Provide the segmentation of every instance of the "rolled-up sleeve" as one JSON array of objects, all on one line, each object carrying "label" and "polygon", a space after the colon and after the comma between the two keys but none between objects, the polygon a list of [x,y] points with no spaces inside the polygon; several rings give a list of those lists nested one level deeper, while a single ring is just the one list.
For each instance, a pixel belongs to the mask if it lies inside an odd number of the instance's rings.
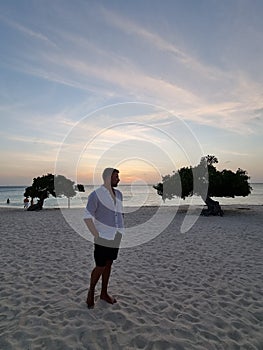
[{"label": "rolled-up sleeve", "polygon": [[85,209],[84,215],[84,219],[92,219],[100,237],[110,240],[113,240],[117,231],[124,234],[124,225],[122,211],[122,196],[121,191],[115,190],[116,197],[116,201],[114,201],[109,192],[103,185],[97,189],[90,194],[88,198],[87,205]]},{"label": "rolled-up sleeve", "polygon": [[95,218],[95,214],[97,206],[97,203],[98,199],[95,191],[89,195],[87,205],[84,211],[84,219],[88,219],[92,218],[93,219]]}]

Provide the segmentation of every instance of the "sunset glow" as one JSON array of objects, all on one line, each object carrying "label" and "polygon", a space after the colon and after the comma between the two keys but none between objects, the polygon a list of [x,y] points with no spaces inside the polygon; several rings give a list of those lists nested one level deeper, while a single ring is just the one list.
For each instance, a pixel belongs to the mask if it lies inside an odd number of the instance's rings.
[{"label": "sunset glow", "polygon": [[1,59],[0,68],[1,160],[0,185],[29,185],[33,177],[58,171],[76,181],[87,183],[101,181],[100,172],[105,165],[120,167],[122,183],[138,181],[153,183],[160,181],[161,177],[183,166],[196,165],[201,155],[214,154],[219,160],[219,169],[228,168],[235,171],[238,167],[247,170],[252,182],[263,182],[262,154],[263,142],[263,78],[262,71],[263,53],[262,42],[263,26],[262,22],[263,6],[261,1],[234,1],[229,2],[197,1],[155,2],[155,6],[148,6],[146,2],[70,1],[51,1],[36,3],[32,0],[25,2],[18,1],[6,2],[0,4]]}]

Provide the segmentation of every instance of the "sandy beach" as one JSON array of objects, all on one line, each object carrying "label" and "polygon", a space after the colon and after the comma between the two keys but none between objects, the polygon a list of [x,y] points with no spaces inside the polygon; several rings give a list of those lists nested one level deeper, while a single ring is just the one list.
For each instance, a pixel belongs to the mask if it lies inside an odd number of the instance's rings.
[{"label": "sandy beach", "polygon": [[[180,209],[170,224],[155,238],[141,245],[120,249],[119,258],[114,264],[109,291],[119,301],[112,305],[98,299],[100,293],[97,289],[95,309],[88,310],[85,303],[91,268],[93,268],[93,244],[76,233],[64,218],[59,209],[45,209],[39,212],[27,212],[21,209],[0,209],[1,255],[0,328],[0,349],[50,350],[113,349],[174,349],[178,350],[189,349],[236,349],[263,350],[263,253],[262,246],[263,206],[237,206],[224,206],[225,217],[200,217],[188,232],[182,233],[178,228],[184,219],[185,211]],[[125,215],[125,224],[131,228],[150,215],[154,208],[143,207],[139,210]]]}]

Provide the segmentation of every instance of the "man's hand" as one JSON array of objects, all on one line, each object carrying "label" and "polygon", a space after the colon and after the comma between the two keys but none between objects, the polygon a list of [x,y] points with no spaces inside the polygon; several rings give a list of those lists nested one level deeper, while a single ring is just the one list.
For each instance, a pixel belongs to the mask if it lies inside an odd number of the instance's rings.
[{"label": "man's hand", "polygon": [[90,218],[86,219],[84,219],[84,221],[92,235],[95,237],[93,238],[97,238],[99,237],[99,233],[96,228],[92,219]]}]

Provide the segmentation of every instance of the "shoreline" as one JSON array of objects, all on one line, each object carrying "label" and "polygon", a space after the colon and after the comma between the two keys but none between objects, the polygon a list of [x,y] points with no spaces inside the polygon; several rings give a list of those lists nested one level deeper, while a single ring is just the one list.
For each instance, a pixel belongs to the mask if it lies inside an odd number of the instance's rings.
[{"label": "shoreline", "polygon": [[[179,205],[160,205],[162,206],[154,205],[130,206],[124,206],[124,209],[133,209],[137,210],[141,208],[151,208],[155,209],[160,208],[167,208],[165,209],[174,208],[184,209],[189,208],[198,209],[207,207],[206,205],[198,204],[190,205],[186,204],[183,204]],[[220,205],[223,210],[226,209],[236,207],[240,207],[240,209],[245,208],[252,208],[263,207],[263,204],[236,204],[230,203],[232,204],[222,204]],[[58,207],[45,207],[44,205],[42,210],[80,210],[85,208],[85,206],[81,207],[71,207],[73,208],[62,207],[56,206]],[[16,209],[20,211],[26,211],[26,209],[21,206],[3,205],[4,206],[0,206],[0,210],[11,209]]]}]

